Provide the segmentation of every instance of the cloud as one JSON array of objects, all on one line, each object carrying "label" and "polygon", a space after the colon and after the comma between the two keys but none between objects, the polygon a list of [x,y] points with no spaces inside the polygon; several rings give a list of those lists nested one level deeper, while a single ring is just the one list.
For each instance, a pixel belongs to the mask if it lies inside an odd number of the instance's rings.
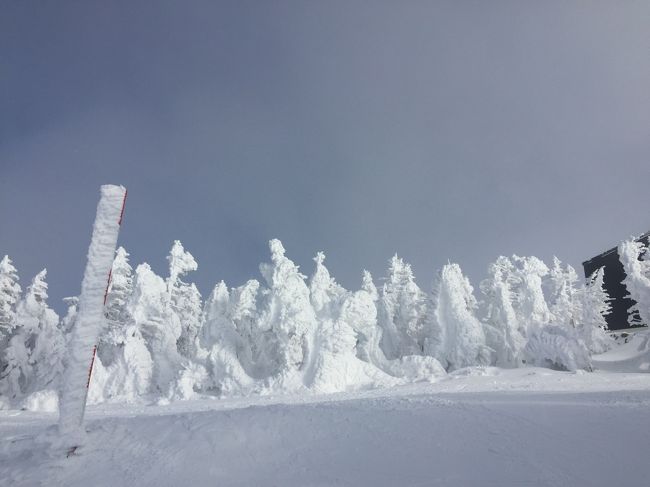
[{"label": "cloud", "polygon": [[99,184],[110,182],[125,184],[130,192],[122,241],[137,262],[148,260],[160,274],[165,272],[164,257],[174,239],[181,239],[200,264],[195,278],[204,294],[220,278],[235,286],[257,275],[257,263],[267,260],[266,239],[282,238],[289,255],[311,272],[313,253],[325,249],[332,274],[347,287],[358,287],[362,267],[381,277],[387,260],[396,250],[412,263],[422,286],[427,288],[435,270],[449,259],[458,261],[477,284],[488,262],[501,253],[537,254],[547,259],[556,254],[575,265],[650,224],[641,208],[648,207],[650,100],[650,66],[646,61],[650,34],[644,22],[650,12],[647,3],[612,5],[490,3],[375,4],[234,4],[161,2],[156,9],[145,3],[28,6],[23,2],[7,5],[0,21],[2,60],[9,67],[0,79],[0,194],[1,248],[15,259],[24,282],[47,264],[53,301],[78,291]]}]

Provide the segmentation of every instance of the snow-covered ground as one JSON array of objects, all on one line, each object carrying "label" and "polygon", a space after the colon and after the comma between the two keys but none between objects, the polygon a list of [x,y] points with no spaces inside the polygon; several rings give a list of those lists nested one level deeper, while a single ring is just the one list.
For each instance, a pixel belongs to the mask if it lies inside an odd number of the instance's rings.
[{"label": "snow-covered ground", "polygon": [[338,485],[515,486],[648,486],[647,460],[650,449],[650,373],[619,371],[626,366],[648,371],[642,360],[649,360],[646,333],[595,360],[601,369],[594,372],[558,372],[540,368],[511,369],[473,368],[460,370],[433,384],[417,384],[387,389],[325,395],[205,399],[175,402],[165,406],[105,404],[90,407],[87,417],[88,442],[68,459],[64,449],[52,445],[57,417],[55,413],[20,411],[0,411],[0,484],[10,486],[55,485],[78,486],[154,485],[159,486],[245,485],[310,486]]}]

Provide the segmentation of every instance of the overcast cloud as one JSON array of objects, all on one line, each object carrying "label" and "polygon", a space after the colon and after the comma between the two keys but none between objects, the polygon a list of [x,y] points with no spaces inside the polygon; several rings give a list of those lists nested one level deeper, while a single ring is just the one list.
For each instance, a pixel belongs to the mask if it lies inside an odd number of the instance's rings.
[{"label": "overcast cloud", "polygon": [[376,2],[185,2],[5,1],[0,5],[0,253],[11,255],[25,287],[40,268],[47,266],[52,306],[61,311],[60,298],[78,293],[100,184],[117,183],[127,186],[129,197],[120,242],[131,254],[133,265],[147,260],[159,274],[166,274],[165,257],[174,239],[180,239],[200,264],[192,278],[205,295],[220,278],[233,287],[259,275],[257,265],[268,259],[267,240],[278,236],[304,273],[311,274],[313,253],[324,249],[330,271],[347,288],[358,288],[363,267],[382,277],[389,257],[396,251],[413,265],[421,287],[428,289],[436,270],[449,260],[458,261],[476,286],[488,263],[501,254],[533,254],[548,260],[555,254],[575,265],[631,235],[650,229],[650,2],[634,2]]}]

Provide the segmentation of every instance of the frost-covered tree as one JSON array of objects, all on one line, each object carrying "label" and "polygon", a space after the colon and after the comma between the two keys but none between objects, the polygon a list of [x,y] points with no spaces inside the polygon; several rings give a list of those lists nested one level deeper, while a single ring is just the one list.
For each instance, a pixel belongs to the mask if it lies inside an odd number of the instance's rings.
[{"label": "frost-covered tree", "polygon": [[183,248],[181,242],[177,240],[173,245],[168,257],[169,267],[169,277],[166,282],[171,310],[170,319],[177,321],[181,331],[177,344],[180,355],[192,360],[196,354],[196,341],[199,331],[202,306],[200,293],[193,283],[185,283],[180,279],[186,274],[197,269],[197,264],[192,255]]},{"label": "frost-covered tree", "polygon": [[25,297],[23,313],[18,316],[25,317],[29,316],[28,321],[34,318],[38,319],[38,326],[33,349],[29,360],[34,364],[35,372],[35,383],[32,390],[37,391],[47,388],[57,390],[63,371],[63,362],[65,355],[65,339],[59,324],[59,316],[47,306],[47,294],[46,271],[45,269],[35,277]]},{"label": "frost-covered tree", "polygon": [[211,385],[207,388],[215,390],[220,395],[241,394],[252,384],[252,380],[243,368],[239,355],[244,347],[243,340],[233,320],[234,308],[228,289],[225,283],[221,281],[214,288],[205,305],[201,341],[201,345],[207,352],[207,370]]},{"label": "frost-covered tree", "polygon": [[591,357],[588,349],[573,327],[549,323],[535,330],[528,339],[525,350],[527,364],[561,370],[575,371],[579,369],[592,370]]},{"label": "frost-covered tree", "polygon": [[152,360],[153,369],[152,378],[152,392],[167,393],[181,366],[182,361],[177,346],[177,341],[181,335],[181,325],[179,320],[174,318],[170,310],[168,286],[162,278],[154,273],[148,264],[141,264],[135,270],[134,291],[129,304],[130,313],[138,330],[142,333]]},{"label": "frost-covered tree", "polygon": [[322,392],[345,390],[350,387],[365,387],[372,384],[390,382],[394,380],[374,365],[378,358],[377,353],[379,335],[376,334],[376,289],[369,274],[364,275],[363,289],[355,293],[350,293],[336,283],[323,263],[325,258],[324,253],[319,252],[314,259],[316,263],[316,269],[310,281],[311,302],[320,323],[317,339],[316,360],[312,387],[316,390]]},{"label": "frost-covered tree", "polygon": [[[553,270],[549,277],[549,268],[540,260],[535,257],[521,257],[513,256],[513,261],[517,267],[518,280],[516,308],[520,322],[525,323],[525,334],[527,341],[524,351],[525,361],[528,365],[535,365],[563,370],[592,369],[589,351],[576,328],[576,320],[580,315],[579,311],[581,303],[576,298],[575,282],[578,278],[572,268],[563,269],[559,260],[555,258]],[[555,316],[550,310],[543,292],[544,280],[548,275],[547,284]]]},{"label": "frost-covered tree", "polygon": [[339,312],[340,303],[346,293],[345,289],[338,284],[331,276],[327,268],[324,264],[325,256],[324,252],[318,252],[314,259],[316,267],[309,284],[310,294],[310,300],[316,314],[319,319],[329,319],[336,320]]},{"label": "frost-covered tree", "polygon": [[314,368],[313,379],[308,385],[314,391],[323,393],[343,391],[351,389],[393,385],[398,381],[373,364],[360,359],[356,350],[359,336],[349,323],[341,319],[333,320],[327,318],[322,321],[318,329]]},{"label": "frost-covered tree", "polygon": [[409,355],[423,355],[427,333],[425,328],[427,297],[417,285],[410,265],[396,255],[390,260],[387,279],[382,288],[379,310],[379,323],[383,331],[381,343],[382,350],[389,359],[393,359]]},{"label": "frost-covered tree", "polygon": [[271,254],[271,264],[261,264],[260,270],[268,285],[268,291],[265,295],[263,308],[260,318],[262,330],[272,330],[273,342],[269,343],[269,356],[274,356],[272,368],[280,387],[296,388],[308,385],[313,378],[311,372],[314,359],[315,338],[318,324],[315,313],[310,301],[310,292],[305,280],[305,276],[300,273],[298,266],[285,256],[285,250],[280,240],[274,239],[269,242]]},{"label": "frost-covered tree", "polygon": [[[349,368],[357,370],[359,384],[391,384],[396,380],[400,383],[429,380],[444,374],[442,367],[436,358],[419,355],[407,355],[390,360],[385,355],[380,345],[382,334],[382,328],[378,326],[378,308],[379,294],[370,273],[364,270],[361,289],[355,292],[346,294],[342,304],[338,322],[325,322],[321,336],[331,335],[329,340],[321,339],[325,344],[325,364],[346,363]],[[354,350],[357,358],[370,365],[372,369],[354,363],[350,357],[350,350]],[[336,377],[336,367],[329,365],[329,377]],[[340,379],[330,382],[341,386],[344,382]],[[356,336],[356,343],[352,346],[351,337]]]},{"label": "frost-covered tree", "polygon": [[100,336],[100,340],[98,348],[98,353],[103,365],[109,366],[120,352],[119,348],[124,340],[124,329],[133,322],[128,305],[133,293],[133,270],[128,259],[129,255],[123,247],[119,247],[116,252],[111,271],[111,278],[106,299],[105,308],[106,325],[103,332]]},{"label": "frost-covered tree", "polygon": [[341,306],[340,319],[350,325],[357,334],[358,340],[356,348],[358,357],[365,361],[380,366],[385,361],[385,357],[379,346],[379,342],[381,338],[381,330],[378,326],[377,319],[377,310],[378,292],[369,271],[364,270],[361,289],[346,296]]},{"label": "frost-covered tree", "polygon": [[514,284],[515,309],[517,320],[524,335],[527,336],[551,321],[551,314],[543,290],[543,279],[549,272],[548,267],[539,259],[533,256],[529,257],[522,257],[514,255],[511,260],[515,267],[515,272],[513,278]]},{"label": "frost-covered tree", "polygon": [[497,260],[488,267],[488,278],[481,282],[480,288],[484,296],[484,305],[486,309],[486,337],[487,343],[496,353],[495,362],[497,366],[516,367],[522,363],[522,354],[526,341],[519,323],[514,304],[516,298],[514,294],[514,288],[516,284],[515,269],[510,259],[501,255]]},{"label": "frost-covered tree", "polygon": [[[0,262],[0,351],[3,349],[15,325],[16,315],[16,306],[20,299],[21,287],[20,289],[18,274],[9,257],[6,254]],[[0,374],[2,371],[2,363],[0,358]]]},{"label": "frost-covered tree", "polygon": [[79,298],[75,296],[63,298],[63,302],[67,305],[67,309],[66,314],[61,320],[61,328],[63,333],[67,340],[68,336],[72,329],[75,323],[78,310],[78,306]]},{"label": "frost-covered tree", "polygon": [[201,333],[201,346],[207,349],[209,349],[223,337],[223,330],[232,328],[229,315],[230,313],[230,295],[227,287],[224,281],[220,281],[213,289],[205,303],[202,322]]},{"label": "frost-covered tree", "polygon": [[492,351],[487,347],[485,335],[481,322],[477,319],[474,313],[477,305],[470,282],[463,274],[458,264],[447,264],[441,270],[437,284],[434,314],[445,336],[445,352],[444,359],[447,370],[454,370],[464,367],[478,365],[490,365]]},{"label": "frost-covered tree", "polygon": [[169,276],[168,283],[170,290],[179,283],[179,279],[187,273],[197,270],[198,266],[193,256],[185,250],[181,242],[177,240],[173,244],[171,251],[167,258],[169,265]]},{"label": "frost-covered tree", "polygon": [[19,302],[16,312],[16,324],[5,352],[6,367],[2,375],[3,393],[14,399],[38,390],[57,388],[62,372],[65,343],[57,314],[47,306],[47,296],[46,270],[45,269],[34,277],[23,299]]},{"label": "frost-covered tree", "polygon": [[111,271],[111,279],[105,306],[105,315],[110,327],[120,327],[132,320],[127,306],[130,298],[133,292],[133,270],[128,260],[129,255],[123,247],[119,247],[116,252]]},{"label": "frost-covered tree", "polygon": [[173,296],[172,309],[180,321],[182,332],[177,344],[180,354],[188,359],[193,360],[196,355],[196,342],[201,324],[200,320],[202,305],[201,295],[194,283],[180,285]]},{"label": "frost-covered tree", "polygon": [[650,326],[650,257],[647,249],[644,244],[633,239],[620,243],[618,250],[618,254],[624,269],[626,276],[623,282],[627,289],[629,297],[635,302],[628,311],[630,317],[632,322],[644,324]]},{"label": "frost-covered tree", "polygon": [[553,322],[557,324],[576,327],[582,314],[582,302],[577,285],[579,278],[574,268],[569,265],[563,266],[561,260],[554,256],[553,262],[553,266],[550,271],[547,280],[550,297],[550,310]]},{"label": "frost-covered tree", "polygon": [[105,313],[107,324],[104,332],[101,336],[91,385],[90,400],[96,402],[104,400],[119,400],[133,401],[150,391],[153,371],[153,361],[140,329],[132,314],[131,302],[134,292],[133,270],[128,260],[128,253],[121,247],[117,249],[111,272],[111,281],[106,299]]},{"label": "frost-covered tree", "polygon": [[20,299],[21,288],[18,282],[19,278],[16,269],[6,254],[0,262],[0,387],[8,365],[7,361],[6,350],[16,324],[16,306]]},{"label": "frost-covered tree", "polygon": [[[197,288],[183,277],[198,268],[195,260],[179,241],[174,242],[169,257],[169,276],[164,280],[143,263],[134,272],[123,247],[116,252],[105,310],[107,325],[100,341],[90,388],[89,402],[120,400],[134,401],[157,394],[161,400],[190,398],[198,392],[225,395],[306,390],[328,392],[432,380],[452,370],[495,363],[499,366],[535,365],[566,370],[591,369],[591,353],[600,353],[608,347],[605,316],[609,311],[609,299],[603,285],[603,270],[596,272],[584,287],[579,285],[576,272],[555,258],[551,270],[536,257],[500,257],[488,267],[488,277],[481,284],[483,318],[476,319],[477,303],[470,283],[456,263],[443,267],[429,294],[420,291],[410,266],[394,255],[386,279],[379,293],[369,272],[364,271],[361,289],[349,293],[329,274],[322,251],[315,256],[315,270],[308,281],[287,256],[280,240],[270,240],[271,262],[259,266],[267,286],[253,279],[231,290],[221,281],[204,302]],[[45,272],[36,276],[21,300],[16,270],[7,256],[0,263],[0,394],[3,402],[18,405],[34,392],[56,388],[62,369],[63,338],[75,327],[77,298],[67,298],[68,312],[59,325],[57,315],[48,308]],[[642,245],[628,241],[619,250],[628,275],[626,283],[642,319],[650,321],[650,259],[644,258]]]},{"label": "frost-covered tree", "polygon": [[29,389],[30,382],[33,378],[33,368],[29,361],[30,359],[30,350],[27,345],[26,340],[26,336],[20,326],[17,326],[14,331],[6,347],[3,352],[5,367],[0,376],[0,395],[5,397],[12,401],[22,397]]},{"label": "frost-covered tree", "polygon": [[99,355],[96,357],[90,389],[89,402],[101,402],[107,400],[123,400],[129,402],[133,402],[150,392],[154,367],[153,360],[143,337],[134,321],[131,321],[115,334],[115,353],[110,364],[103,364]]},{"label": "frost-covered tree", "polygon": [[594,272],[581,292],[582,307],[581,305],[582,315],[580,319],[581,332],[581,336],[588,348],[593,353],[602,353],[609,349],[611,344],[611,339],[606,332],[608,328],[605,317],[611,312],[610,298],[604,286],[604,268],[600,267],[596,272]]},{"label": "frost-covered tree", "polygon": [[231,318],[242,341],[241,349],[237,352],[242,365],[249,375],[257,377],[263,376],[268,369],[268,357],[264,355],[266,348],[264,344],[268,341],[268,337],[259,327],[259,322],[257,297],[260,285],[257,280],[249,280],[243,285],[233,289],[230,298]]},{"label": "frost-covered tree", "polygon": [[355,388],[394,384],[397,380],[386,372],[391,368],[379,346],[381,333],[377,326],[377,290],[369,273],[364,271],[362,287],[359,291],[352,293],[347,292],[332,279],[323,264],[324,255],[320,252],[316,259],[317,267],[315,275],[312,279],[312,298],[320,323],[317,339],[316,357],[312,387],[316,392],[333,392]]}]

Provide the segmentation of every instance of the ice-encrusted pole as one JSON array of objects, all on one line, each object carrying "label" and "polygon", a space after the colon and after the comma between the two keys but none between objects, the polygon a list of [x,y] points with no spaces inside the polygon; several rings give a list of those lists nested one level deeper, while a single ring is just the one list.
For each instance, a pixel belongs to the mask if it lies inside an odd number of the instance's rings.
[{"label": "ice-encrusted pole", "polygon": [[99,201],[78,304],[78,312],[68,345],[66,366],[61,390],[59,406],[59,433],[70,438],[70,445],[78,445],[84,435],[83,422],[88,391],[97,341],[104,322],[104,305],[110,279],[110,273],[115,253],[119,230],[122,219],[127,192],[123,186],[103,185],[101,189],[101,196]]}]

